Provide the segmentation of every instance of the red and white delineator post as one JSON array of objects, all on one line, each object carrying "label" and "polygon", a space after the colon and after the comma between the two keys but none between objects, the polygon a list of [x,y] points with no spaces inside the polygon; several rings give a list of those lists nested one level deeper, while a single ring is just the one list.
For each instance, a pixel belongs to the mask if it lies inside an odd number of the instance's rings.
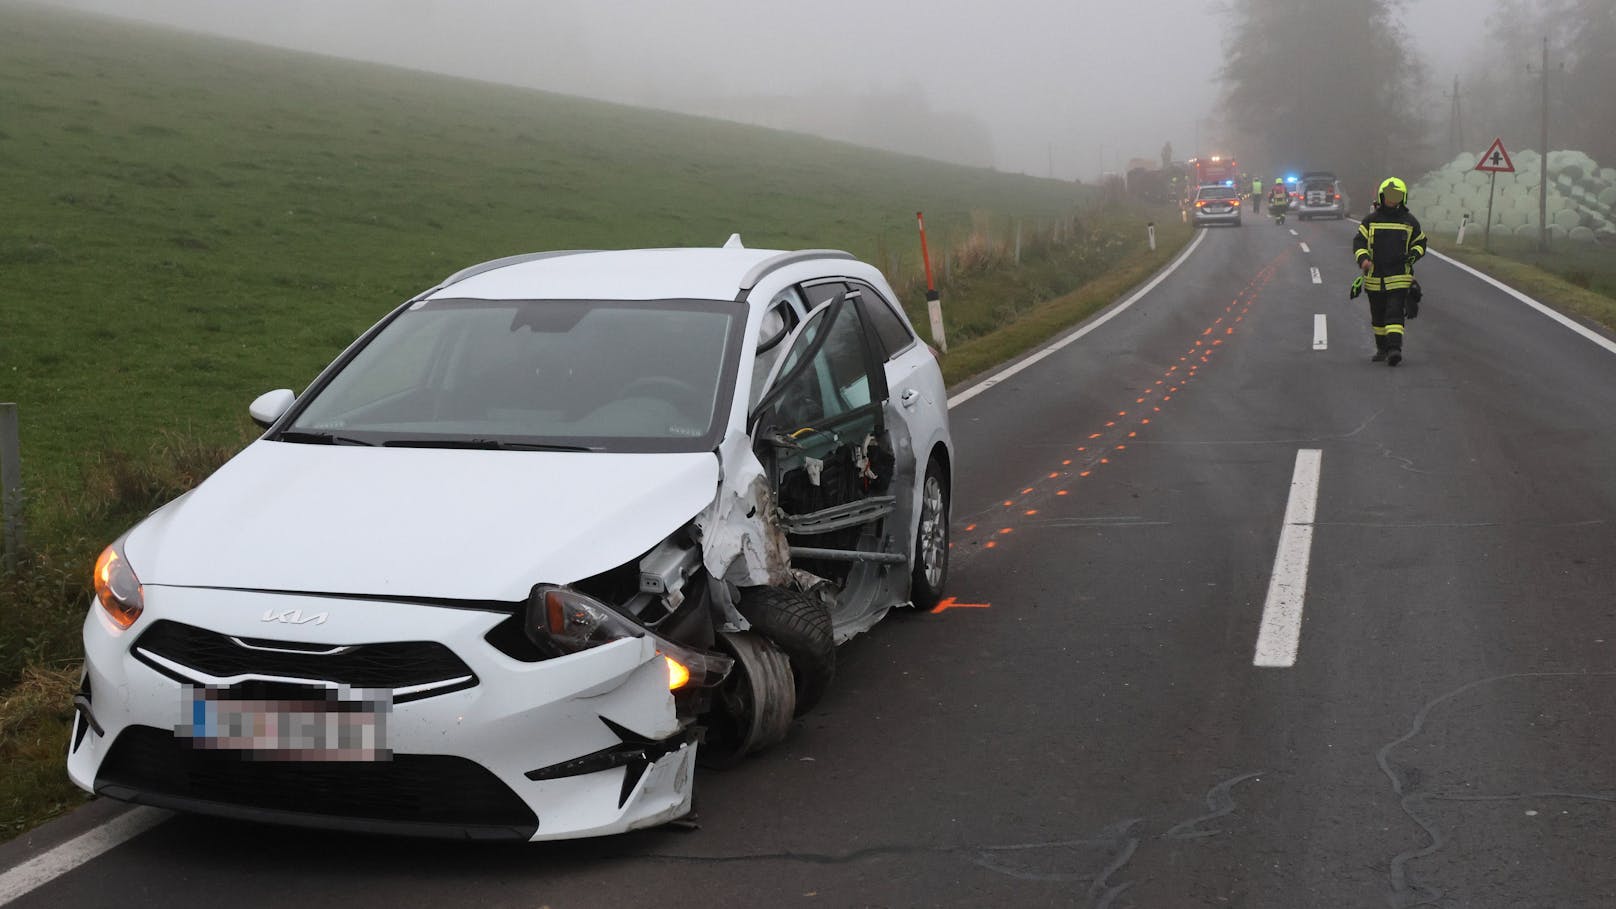
[{"label": "red and white delineator post", "polygon": [[935,286],[924,224],[923,213],[917,211],[917,221],[919,228],[921,247],[927,287],[927,303],[931,334],[933,340],[940,352],[947,353],[947,345],[940,302],[940,296]]}]

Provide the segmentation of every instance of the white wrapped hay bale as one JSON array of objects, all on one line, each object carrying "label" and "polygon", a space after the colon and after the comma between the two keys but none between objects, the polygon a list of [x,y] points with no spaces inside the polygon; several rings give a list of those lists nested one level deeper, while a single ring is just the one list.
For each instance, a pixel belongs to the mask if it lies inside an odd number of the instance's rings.
[{"label": "white wrapped hay bale", "polygon": [[1530,224],[1517,228],[1514,232],[1514,236],[1533,240],[1537,240],[1539,235],[1539,230],[1536,224]]},{"label": "white wrapped hay bale", "polygon": [[1580,226],[1573,229],[1569,232],[1569,237],[1572,242],[1593,243],[1596,237],[1594,232],[1591,228],[1584,226]]},{"label": "white wrapped hay bale", "polygon": [[1551,222],[1555,227],[1565,231],[1569,231],[1582,225],[1584,216],[1579,210],[1567,207],[1553,214]]}]

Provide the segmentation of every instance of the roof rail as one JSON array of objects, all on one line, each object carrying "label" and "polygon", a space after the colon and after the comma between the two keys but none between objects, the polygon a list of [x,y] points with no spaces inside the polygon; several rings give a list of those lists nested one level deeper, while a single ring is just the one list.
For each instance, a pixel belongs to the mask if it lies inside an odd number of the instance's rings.
[{"label": "roof rail", "polygon": [[811,249],[795,251],[784,252],[758,263],[745,274],[741,280],[739,288],[743,293],[752,289],[769,273],[792,264],[817,259],[835,259],[856,260],[855,256],[850,253],[838,250],[822,249]]},{"label": "roof rail", "polygon": [[483,273],[506,266],[552,258],[592,252],[597,250],[561,250],[521,254],[499,258],[464,268],[454,273],[440,283],[437,289],[441,289]]}]

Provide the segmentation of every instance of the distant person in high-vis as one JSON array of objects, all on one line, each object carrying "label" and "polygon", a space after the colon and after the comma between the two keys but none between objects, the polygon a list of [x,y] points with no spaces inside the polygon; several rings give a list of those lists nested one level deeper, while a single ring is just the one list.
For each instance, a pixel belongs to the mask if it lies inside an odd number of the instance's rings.
[{"label": "distant person in high-vis", "polygon": [[1363,289],[1368,293],[1376,350],[1372,360],[1395,367],[1402,361],[1409,290],[1414,284],[1412,265],[1426,253],[1427,240],[1419,223],[1406,207],[1407,187],[1401,179],[1390,177],[1380,185],[1374,208],[1361,224],[1355,237],[1354,254],[1363,275]]}]

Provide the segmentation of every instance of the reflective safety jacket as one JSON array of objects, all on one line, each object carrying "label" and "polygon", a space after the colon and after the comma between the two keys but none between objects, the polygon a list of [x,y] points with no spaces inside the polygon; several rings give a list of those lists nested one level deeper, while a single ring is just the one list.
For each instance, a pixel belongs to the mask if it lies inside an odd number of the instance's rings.
[{"label": "reflective safety jacket", "polygon": [[1372,262],[1374,268],[1364,282],[1364,289],[1375,292],[1408,288],[1413,285],[1412,264],[1425,255],[1427,240],[1419,223],[1403,203],[1392,209],[1378,204],[1361,224],[1354,238],[1354,253],[1360,268],[1365,260]]}]

